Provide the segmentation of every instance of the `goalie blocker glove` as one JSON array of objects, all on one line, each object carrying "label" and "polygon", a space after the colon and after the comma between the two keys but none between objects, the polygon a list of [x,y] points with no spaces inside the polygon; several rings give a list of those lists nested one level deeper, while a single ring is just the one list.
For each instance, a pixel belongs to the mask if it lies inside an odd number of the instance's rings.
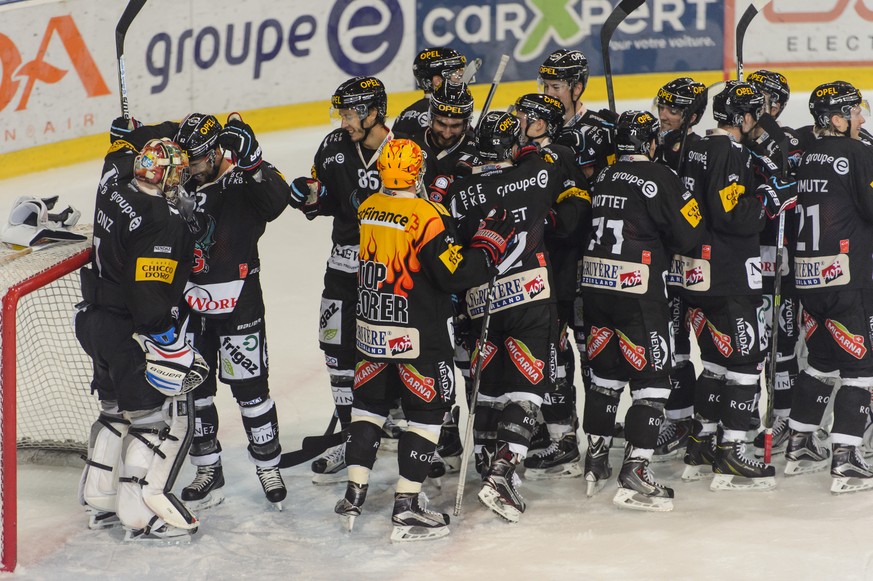
[{"label": "goalie blocker glove", "polygon": [[237,113],[230,113],[227,122],[218,137],[218,143],[225,149],[231,152],[235,163],[242,171],[253,171],[259,166],[262,160],[262,151],[251,127],[242,121],[241,116]]},{"label": "goalie blocker glove", "polygon": [[486,217],[480,221],[478,229],[471,239],[470,247],[482,249],[486,254],[491,265],[498,265],[515,243],[514,233],[515,235],[514,218],[503,209],[492,209]]},{"label": "goalie blocker glove", "polygon": [[184,394],[199,386],[207,377],[209,368],[202,356],[186,341],[186,331],[189,319],[187,315],[178,327],[171,327],[162,333],[148,334],[133,333],[133,337],[144,351],[146,360],[145,377],[150,385],[168,397]]},{"label": "goalie blocker glove", "polygon": [[326,196],[326,188],[319,180],[305,177],[298,177],[291,182],[290,187],[290,192],[289,205],[301,211],[310,220],[314,219],[317,215],[321,199]]}]

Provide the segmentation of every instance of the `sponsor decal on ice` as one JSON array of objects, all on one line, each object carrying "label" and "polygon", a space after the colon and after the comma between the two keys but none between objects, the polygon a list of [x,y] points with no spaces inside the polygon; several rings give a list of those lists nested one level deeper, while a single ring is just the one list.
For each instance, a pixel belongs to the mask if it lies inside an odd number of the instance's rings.
[{"label": "sponsor decal on ice", "polygon": [[413,393],[426,402],[431,402],[436,395],[436,391],[434,387],[435,382],[432,378],[424,376],[414,367],[408,364],[398,365],[398,373],[402,383]]},{"label": "sponsor decal on ice", "polygon": [[866,355],[867,351],[862,335],[856,335],[851,332],[842,324],[837,321],[830,319],[825,319],[825,326],[839,346],[848,353],[857,359],[861,359]]},{"label": "sponsor decal on ice", "polygon": [[355,369],[353,387],[357,389],[372,379],[387,367],[388,363],[381,363],[361,360],[357,365]]},{"label": "sponsor decal on ice", "polygon": [[511,360],[518,370],[533,384],[539,383],[544,378],[543,370],[545,366],[544,362],[534,357],[527,346],[522,342],[512,337],[507,337],[504,343]]},{"label": "sponsor decal on ice", "polygon": [[616,328],[616,333],[618,336],[620,351],[630,365],[639,372],[645,368],[648,362],[646,356],[646,351],[644,347],[635,344],[623,333]]},{"label": "sponsor decal on ice", "polygon": [[613,331],[607,328],[603,328],[592,326],[586,342],[586,349],[589,360],[595,358],[605,347],[614,334]]},{"label": "sponsor decal on ice", "polygon": [[734,349],[731,343],[731,338],[727,335],[717,330],[711,322],[707,320],[706,325],[710,332],[714,344],[719,352],[723,357],[728,358],[733,354]]}]

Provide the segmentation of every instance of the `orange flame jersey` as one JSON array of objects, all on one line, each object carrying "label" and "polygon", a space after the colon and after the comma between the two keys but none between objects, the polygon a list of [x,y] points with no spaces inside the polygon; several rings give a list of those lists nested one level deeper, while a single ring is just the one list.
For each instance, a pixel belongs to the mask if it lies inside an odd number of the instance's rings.
[{"label": "orange flame jersey", "polygon": [[489,280],[491,273],[483,252],[476,250],[465,251],[458,243],[453,220],[442,206],[420,198],[396,197],[380,193],[371,196],[360,205],[357,214],[360,225],[360,238],[356,338],[357,347],[367,360],[384,361],[414,361],[432,362],[452,357],[453,344],[448,332],[453,311],[450,293],[459,292]]}]

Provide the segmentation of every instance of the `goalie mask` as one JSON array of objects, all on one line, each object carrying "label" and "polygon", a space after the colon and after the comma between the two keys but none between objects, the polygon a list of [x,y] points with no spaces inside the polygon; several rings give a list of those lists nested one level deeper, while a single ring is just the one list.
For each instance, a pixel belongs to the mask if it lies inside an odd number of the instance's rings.
[{"label": "goalie mask", "polygon": [[188,180],[189,166],[187,155],[182,151],[176,143],[166,138],[150,140],[137,156],[134,163],[134,174],[137,180],[156,186],[167,199],[173,201],[177,195],[177,189]]},{"label": "goalie mask", "polygon": [[424,193],[423,180],[425,169],[423,153],[419,145],[409,139],[392,139],[386,143],[381,152],[377,162],[377,167],[384,188],[390,190],[404,190],[413,186],[418,194]]}]

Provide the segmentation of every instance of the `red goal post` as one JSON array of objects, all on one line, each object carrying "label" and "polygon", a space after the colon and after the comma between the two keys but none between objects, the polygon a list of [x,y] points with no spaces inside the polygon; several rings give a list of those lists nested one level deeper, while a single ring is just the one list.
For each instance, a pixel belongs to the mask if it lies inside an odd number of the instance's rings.
[{"label": "red goal post", "polygon": [[81,301],[78,270],[89,261],[91,250],[91,225],[77,227],[76,232],[89,235],[84,242],[56,243],[16,251],[4,246],[0,251],[0,295],[3,301],[0,316],[0,429],[2,436],[0,443],[0,542],[2,571],[14,571],[17,559],[17,470],[18,452],[26,450],[31,458],[47,453],[62,452],[84,453],[87,449],[90,427],[99,414],[97,398],[89,393],[93,365],[76,340],[73,324],[74,306]]}]

